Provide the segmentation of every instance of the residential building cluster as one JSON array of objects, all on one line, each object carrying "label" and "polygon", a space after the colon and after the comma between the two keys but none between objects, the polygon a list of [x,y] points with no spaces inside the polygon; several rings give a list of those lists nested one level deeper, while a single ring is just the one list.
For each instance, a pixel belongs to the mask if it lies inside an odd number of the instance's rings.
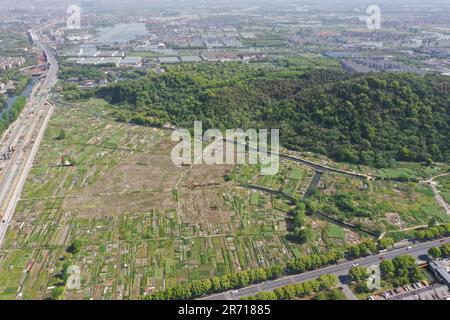
[{"label": "residential building cluster", "polygon": [[0,57],[0,71],[2,70],[6,70],[18,67],[22,67],[26,62],[25,58],[21,57]]},{"label": "residential building cluster", "polygon": [[368,300],[450,300],[450,259],[431,260],[427,266],[436,283],[430,284],[426,281],[421,281],[414,283],[394,288],[394,289],[385,291],[376,295],[370,296]]},{"label": "residential building cluster", "polygon": [[374,72],[404,72],[421,73],[418,69],[411,67],[407,66],[402,63],[394,61],[392,59],[384,57],[371,57],[367,58],[361,58],[345,59],[340,61],[341,66],[345,69],[351,72],[365,73]]}]

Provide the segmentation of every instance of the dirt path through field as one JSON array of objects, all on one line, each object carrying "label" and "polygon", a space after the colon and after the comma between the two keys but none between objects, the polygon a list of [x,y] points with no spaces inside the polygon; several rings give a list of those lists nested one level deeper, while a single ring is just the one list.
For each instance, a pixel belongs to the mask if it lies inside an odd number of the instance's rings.
[{"label": "dirt path through field", "polygon": [[449,206],[443,198],[440,193],[436,186],[436,182],[434,180],[440,177],[450,175],[450,172],[446,173],[445,173],[437,175],[425,181],[421,181],[421,183],[425,183],[429,184],[434,194],[437,201],[445,210],[448,215],[450,215],[450,210]]}]

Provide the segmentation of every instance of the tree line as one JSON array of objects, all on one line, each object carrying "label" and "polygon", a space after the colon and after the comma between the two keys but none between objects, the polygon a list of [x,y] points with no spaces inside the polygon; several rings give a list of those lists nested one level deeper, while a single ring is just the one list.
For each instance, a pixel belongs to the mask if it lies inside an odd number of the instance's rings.
[{"label": "tree line", "polygon": [[[288,261],[285,267],[277,265],[266,268],[260,268],[217,277],[209,279],[189,281],[167,289],[157,291],[141,298],[147,300],[153,300],[192,299],[211,294],[237,289],[268,280],[274,280],[283,275],[298,274],[317,269],[321,267],[334,264],[346,257],[351,260],[377,253],[381,250],[392,248],[395,241],[389,237],[384,237],[377,242],[371,239],[366,239],[358,244],[347,246],[344,251],[340,250],[331,250],[325,253],[305,255]],[[423,274],[416,264],[413,257],[407,255],[397,257],[391,260],[383,260],[380,265],[383,279],[397,286],[422,280]],[[367,292],[367,287],[365,281],[369,276],[367,268],[355,266],[350,269],[349,278],[360,285],[355,289],[359,292]],[[441,257],[450,257],[450,245],[446,244],[439,248],[433,248],[432,256]],[[257,299],[264,299],[271,300],[282,299],[280,293],[269,292],[258,295]],[[285,299],[290,299],[298,296],[287,295]],[[439,226],[448,228],[450,224]],[[332,295],[337,294],[335,291]]]},{"label": "tree line", "polygon": [[255,295],[242,298],[241,300],[291,300],[297,298],[302,298],[315,296],[318,298],[322,298],[321,294],[325,293],[327,299],[335,300],[339,300],[343,299],[342,294],[338,291],[331,291],[338,283],[338,279],[336,275],[322,275],[316,279],[307,281],[278,288],[273,291],[264,292],[260,292]]},{"label": "tree line", "polygon": [[213,128],[280,128],[282,146],[295,150],[307,150],[323,154],[339,161],[386,167],[392,164],[392,160],[413,161],[448,161],[450,157],[450,148],[448,144],[450,128],[450,97],[441,93],[439,88],[445,77],[434,75],[390,74],[351,75],[338,70],[307,69],[288,77],[280,76],[268,70],[230,63],[220,64],[181,65],[168,68],[165,74],[159,75],[151,73],[135,80],[122,81],[100,89],[90,94],[104,99],[117,107],[117,117],[128,122],[136,114],[149,120],[140,122],[147,124],[168,122],[182,127],[191,128],[195,120],[202,120],[204,129]]},{"label": "tree line", "polygon": [[20,94],[25,88],[29,82],[30,80],[30,76],[28,76],[16,69],[12,69],[5,71],[2,76],[4,82],[12,81],[14,82],[14,86],[13,88],[8,90],[8,93],[16,95]]},{"label": "tree line", "polygon": [[[380,264],[381,280],[389,283],[395,287],[412,283],[417,282],[425,278],[423,272],[416,263],[415,258],[409,255],[404,255],[402,256],[398,256],[391,260],[389,259],[383,260]],[[368,293],[370,290],[367,285],[367,280],[369,279],[370,275],[368,268],[361,266],[352,266],[348,273],[348,277],[356,293]]]},{"label": "tree line", "polygon": [[354,259],[377,253],[381,249],[390,248],[394,242],[392,239],[387,237],[385,241],[376,242],[370,239],[368,239],[356,245],[349,246],[345,249],[346,253],[342,250],[331,250],[327,252],[301,256],[297,258],[289,260],[284,267],[279,265],[275,265],[267,268],[260,268],[226,275],[209,279],[188,281],[171,288],[156,291],[141,298],[148,300],[170,300],[175,299],[179,300],[196,298],[210,294],[218,293],[234,289],[237,289],[269,280],[273,280],[284,275],[298,274],[317,269],[329,265],[335,264],[346,256],[350,259]]},{"label": "tree line", "polygon": [[419,230],[414,233],[415,237],[420,241],[426,241],[440,238],[450,236],[450,223],[446,223],[448,224],[443,224],[436,226],[434,226]]},{"label": "tree line", "polygon": [[450,258],[450,244],[445,244],[439,247],[433,247],[428,250],[428,254],[435,259],[442,258]]},{"label": "tree line", "polygon": [[273,280],[283,275],[301,273],[309,270],[313,270],[326,265],[333,264],[344,257],[343,253],[339,251],[331,251],[326,253],[303,256],[288,262],[286,267],[276,265],[265,268],[260,268],[217,277],[209,279],[189,281],[178,285],[172,288],[157,291],[151,294],[144,296],[143,299],[150,300],[180,300],[197,298],[209,294],[218,293],[233,289],[237,289],[268,280]]},{"label": "tree line", "polygon": [[8,128],[10,124],[14,122],[18,117],[20,113],[26,105],[27,101],[26,97],[22,96],[19,96],[8,110],[5,110],[0,118],[0,133],[1,133]]},{"label": "tree line", "polygon": [[306,206],[304,202],[298,201],[294,209],[290,212],[293,222],[291,228],[290,226],[291,233],[288,237],[289,239],[302,244],[307,242],[311,239],[313,235],[313,231],[310,225],[306,220]]},{"label": "tree line", "polygon": [[417,282],[424,279],[424,275],[423,272],[416,263],[416,259],[410,255],[404,255],[396,257],[391,260],[389,259],[383,260],[380,264],[380,268],[382,279],[391,283],[395,287],[412,283]]}]

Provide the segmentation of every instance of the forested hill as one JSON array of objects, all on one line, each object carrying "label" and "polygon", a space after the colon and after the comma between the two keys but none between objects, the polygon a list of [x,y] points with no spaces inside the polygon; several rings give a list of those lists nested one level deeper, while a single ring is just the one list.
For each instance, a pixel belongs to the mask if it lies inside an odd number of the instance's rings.
[{"label": "forested hill", "polygon": [[193,127],[193,120],[201,120],[205,129],[211,127],[224,128],[280,128],[280,141],[285,147],[296,150],[308,150],[325,154],[339,161],[385,166],[391,159],[414,161],[446,161],[450,159],[449,145],[450,123],[450,95],[447,87],[441,84],[449,79],[435,75],[420,76],[409,74],[394,74],[351,75],[342,71],[325,69],[268,72],[240,64],[219,64],[214,65],[198,64],[171,67],[164,75],[151,74],[141,79],[121,82],[99,89],[95,94],[111,103],[122,107],[117,113],[118,120],[144,124],[159,124],[168,122],[185,127]]}]

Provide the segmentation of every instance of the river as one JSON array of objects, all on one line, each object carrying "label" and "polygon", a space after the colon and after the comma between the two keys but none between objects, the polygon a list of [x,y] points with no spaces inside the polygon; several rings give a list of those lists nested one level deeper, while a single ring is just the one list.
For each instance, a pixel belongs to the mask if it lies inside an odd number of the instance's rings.
[{"label": "river", "polygon": [[37,77],[33,77],[28,83],[24,90],[22,91],[20,95],[9,95],[6,101],[6,105],[4,108],[0,110],[0,117],[8,110],[10,109],[19,96],[24,96],[28,98],[29,98],[32,92],[33,88],[35,84],[38,79]]}]

